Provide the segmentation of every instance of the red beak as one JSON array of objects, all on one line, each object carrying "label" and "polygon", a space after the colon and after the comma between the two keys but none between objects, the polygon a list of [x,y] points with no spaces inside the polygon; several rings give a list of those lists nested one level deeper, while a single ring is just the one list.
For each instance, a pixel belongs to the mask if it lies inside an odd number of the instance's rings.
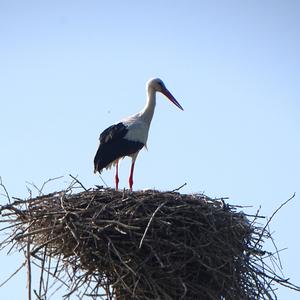
[{"label": "red beak", "polygon": [[164,88],[161,92],[175,105],[179,108],[179,109],[184,110],[182,106],[179,103],[169,91],[167,88]]}]

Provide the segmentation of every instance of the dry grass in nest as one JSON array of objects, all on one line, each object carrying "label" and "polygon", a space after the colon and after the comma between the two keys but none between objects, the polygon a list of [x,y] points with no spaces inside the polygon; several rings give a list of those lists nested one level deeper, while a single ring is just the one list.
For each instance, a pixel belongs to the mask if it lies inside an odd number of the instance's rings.
[{"label": "dry grass in nest", "polygon": [[[237,212],[237,207],[226,204],[223,199],[211,199],[204,195],[187,195],[176,192],[140,191],[131,193],[127,192],[118,192],[100,187],[76,193],[73,185],[66,190],[26,200],[15,199],[13,203],[2,206],[2,218],[11,225],[5,230],[11,232],[2,245],[24,250],[28,267],[38,265],[40,269],[40,277],[34,292],[37,299],[48,299],[49,294],[57,292],[52,284],[60,290],[67,290],[65,297],[71,299],[73,295],[79,298],[130,300],[128,299],[205,299],[276,299],[273,283],[277,283],[299,290],[296,286],[276,274],[275,267],[266,263],[273,255],[262,250],[263,242],[271,237],[265,227],[257,224],[258,216],[247,216],[241,212]],[[31,286],[31,268],[28,279]]]}]

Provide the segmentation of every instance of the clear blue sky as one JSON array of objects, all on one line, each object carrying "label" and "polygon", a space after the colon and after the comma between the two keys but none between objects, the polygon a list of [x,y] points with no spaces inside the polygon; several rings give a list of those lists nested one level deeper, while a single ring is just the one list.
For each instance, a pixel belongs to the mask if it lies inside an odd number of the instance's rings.
[{"label": "clear blue sky", "polygon": [[[184,193],[203,192],[212,197],[228,196],[233,204],[254,206],[245,211],[252,212],[261,206],[262,214],[270,216],[275,209],[296,191],[296,198],[277,215],[270,226],[279,249],[289,247],[281,255],[284,275],[300,285],[299,257],[300,245],[298,236],[300,203],[300,120],[300,2],[295,0],[210,1],[27,1],[1,0],[0,5],[0,141],[0,174],[11,195],[23,198],[28,196],[26,180],[40,186],[49,178],[65,175],[65,179],[49,185],[48,192],[59,189],[69,182],[68,174],[78,175],[87,188],[102,182],[93,173],[93,158],[97,148],[99,133],[114,122],[141,109],[145,101],[145,83],[151,77],[160,77],[184,108],[184,113],[168,103],[163,96],[159,96],[148,142],[148,151],[141,151],[136,164],[134,189],[152,188],[167,190],[174,189],[187,181]],[[24,271],[0,290],[1,299],[24,299],[26,282]],[[3,251],[0,256],[1,267],[0,282],[14,271],[23,258],[17,254],[7,257]],[[123,160],[120,166],[120,187],[127,187],[130,160]],[[279,287],[278,299],[299,299],[300,295]],[[109,185],[113,186],[113,172],[103,172],[103,178]]]}]

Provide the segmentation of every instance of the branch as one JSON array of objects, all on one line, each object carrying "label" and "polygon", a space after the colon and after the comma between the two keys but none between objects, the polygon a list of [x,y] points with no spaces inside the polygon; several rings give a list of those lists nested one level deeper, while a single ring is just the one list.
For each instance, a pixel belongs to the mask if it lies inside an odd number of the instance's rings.
[{"label": "branch", "polygon": [[175,192],[180,190],[182,188],[188,184],[186,183],[184,183],[184,184],[177,188],[171,191],[171,192]]},{"label": "branch", "polygon": [[78,177],[75,177],[70,174],[68,175],[76,182],[86,191],[88,190],[84,187],[84,185],[76,178]]},{"label": "branch", "polygon": [[267,222],[263,228],[261,232],[262,232],[259,238],[256,243],[255,242],[254,248],[258,245],[261,240],[263,236],[263,234],[273,218],[279,210],[295,197],[295,192],[293,195],[278,207],[273,213],[270,218]]},{"label": "branch", "polygon": [[3,191],[4,189],[5,195],[7,198],[10,204],[11,202],[11,200],[7,190],[5,186],[2,181],[2,177],[0,175],[0,187],[2,187]]}]

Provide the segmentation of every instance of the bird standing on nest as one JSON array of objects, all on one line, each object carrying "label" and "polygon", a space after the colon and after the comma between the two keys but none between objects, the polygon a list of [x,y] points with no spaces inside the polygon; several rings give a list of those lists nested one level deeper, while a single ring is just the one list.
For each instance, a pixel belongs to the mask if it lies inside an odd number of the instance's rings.
[{"label": "bird standing on nest", "polygon": [[109,127],[101,133],[99,140],[100,140],[100,144],[94,159],[94,173],[98,172],[101,173],[104,168],[109,169],[113,166],[116,166],[115,181],[116,190],[118,190],[119,177],[118,176],[118,163],[121,158],[128,156],[132,158],[132,162],[129,179],[129,185],[130,191],[132,191],[134,166],[138,154],[141,149],[146,146],[148,134],[156,103],[156,92],[159,92],[163,94],[175,105],[180,109],[183,110],[182,106],[177,101],[166,87],[162,80],[157,78],[148,81],[146,86],[147,94],[147,101],[143,111],[124,119],[117,123]]}]

